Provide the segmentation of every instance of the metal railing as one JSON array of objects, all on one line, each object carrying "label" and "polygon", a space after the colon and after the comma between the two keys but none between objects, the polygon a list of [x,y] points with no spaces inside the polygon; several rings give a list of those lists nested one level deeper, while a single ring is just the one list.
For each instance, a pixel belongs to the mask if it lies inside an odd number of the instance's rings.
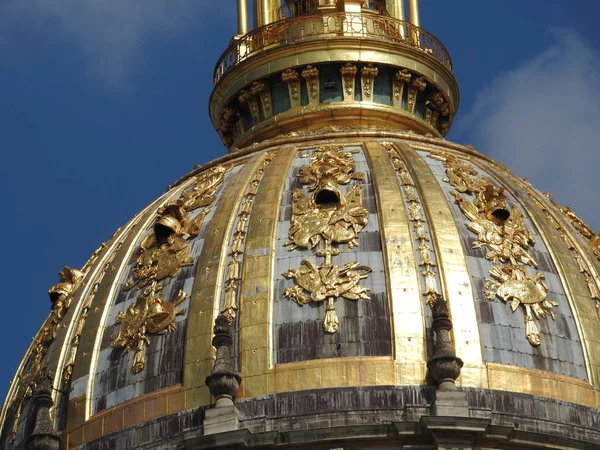
[{"label": "metal railing", "polygon": [[255,54],[280,46],[292,45],[297,43],[314,41],[333,38],[340,39],[354,39],[358,38],[390,42],[418,49],[434,57],[451,71],[452,67],[450,56],[441,42],[428,32],[407,22],[383,15],[339,12],[334,12],[323,14],[314,14],[282,20],[253,30],[229,47],[220,58],[215,68],[213,80],[215,85],[238,64]]}]

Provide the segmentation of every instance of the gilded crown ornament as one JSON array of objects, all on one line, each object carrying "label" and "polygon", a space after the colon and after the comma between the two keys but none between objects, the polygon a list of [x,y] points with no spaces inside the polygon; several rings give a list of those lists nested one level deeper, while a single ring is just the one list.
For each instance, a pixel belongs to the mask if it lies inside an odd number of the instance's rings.
[{"label": "gilded crown ornament", "polygon": [[319,243],[324,242],[324,248],[316,249],[316,256],[325,258],[325,262],[318,266],[308,259],[302,259],[302,267],[286,271],[283,276],[295,281],[295,286],[284,289],[284,295],[302,306],[310,302],[318,302],[327,301],[326,314],[323,327],[327,333],[336,333],[339,329],[339,321],[335,309],[335,300],[340,297],[352,300],[369,299],[367,288],[359,285],[360,280],[367,278],[372,269],[357,262],[348,263],[341,267],[332,263],[332,257],[340,254],[339,244],[347,244],[349,248],[358,246],[358,234],[368,222],[368,213],[362,203],[362,184],[353,184],[344,197],[339,190],[339,185],[348,183],[352,180],[363,180],[365,175],[355,172],[356,167],[351,152],[343,152],[339,147],[317,148],[309,165],[301,168],[298,175],[312,193],[309,197],[297,188],[292,193],[292,218],[288,236],[290,240],[284,244],[292,251],[297,248],[315,248]]},{"label": "gilded crown ornament", "polygon": [[116,323],[120,325],[118,332],[111,336],[111,346],[121,348],[128,352],[132,350],[135,352],[133,362],[133,373],[139,373],[145,368],[145,347],[151,343],[146,334],[164,334],[175,330],[175,320],[176,316],[185,314],[185,309],[176,309],[186,299],[186,295],[181,289],[175,302],[166,302],[159,293],[163,288],[154,280],[140,297],[124,311],[120,311],[116,318]]}]

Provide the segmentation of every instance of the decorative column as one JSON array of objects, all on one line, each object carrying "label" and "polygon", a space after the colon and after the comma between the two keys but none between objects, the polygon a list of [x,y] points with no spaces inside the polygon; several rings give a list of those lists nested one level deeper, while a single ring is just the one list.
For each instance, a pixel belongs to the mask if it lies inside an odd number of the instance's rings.
[{"label": "decorative column", "polygon": [[248,13],[247,0],[238,0],[238,35],[246,34],[248,31]]},{"label": "decorative column", "polygon": [[386,8],[391,17],[404,21],[405,20],[404,5],[404,0],[386,0]]},{"label": "decorative column", "polygon": [[212,343],[216,350],[216,357],[211,375],[206,378],[205,382],[216,401],[214,408],[206,411],[204,425],[204,435],[213,434],[239,429],[240,414],[234,404],[235,398],[239,390],[242,379],[235,371],[231,355],[231,348],[233,341],[228,318],[223,314],[219,314],[215,321]]},{"label": "decorative column", "polygon": [[409,11],[410,23],[418,27],[420,27],[420,23],[419,10],[418,0],[409,0]]},{"label": "decorative column", "polygon": [[37,386],[34,390],[33,397],[33,407],[35,424],[33,432],[27,439],[25,448],[28,450],[60,450],[62,440],[58,435],[53,426],[49,411],[54,404],[51,395],[53,380],[49,374],[45,373],[38,379]]}]

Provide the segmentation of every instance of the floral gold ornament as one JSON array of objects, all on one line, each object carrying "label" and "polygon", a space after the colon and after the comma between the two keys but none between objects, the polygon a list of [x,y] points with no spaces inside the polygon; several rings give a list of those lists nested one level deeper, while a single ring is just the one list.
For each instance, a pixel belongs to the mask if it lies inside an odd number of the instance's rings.
[{"label": "floral gold ornament", "polygon": [[308,166],[302,167],[299,172],[301,180],[313,194],[308,196],[299,189],[292,191],[292,213],[290,229],[288,234],[289,240],[285,244],[291,252],[297,248],[314,248],[324,241],[324,247],[315,251],[316,256],[325,258],[324,264],[317,265],[307,258],[302,260],[302,267],[286,271],[282,276],[295,281],[295,285],[284,290],[284,295],[302,306],[310,302],[326,302],[326,313],[323,328],[328,333],[336,333],[339,329],[339,321],[335,308],[335,300],[340,297],[352,300],[369,299],[368,289],[358,284],[361,280],[367,278],[372,269],[357,262],[348,263],[341,267],[332,263],[332,257],[340,254],[339,244],[346,244],[351,248],[357,246],[359,232],[366,226],[368,219],[368,211],[363,207],[362,196],[362,184],[353,184],[345,195],[341,195],[339,184],[348,184],[352,180],[362,180],[365,176],[357,172],[351,152],[345,152],[339,147],[317,148]]},{"label": "floral gold ornament", "polygon": [[[223,166],[217,166],[198,176],[192,187],[184,191],[178,200],[161,208],[157,212],[158,216],[152,230],[141,242],[135,265],[132,271],[132,277],[125,284],[125,289],[141,288],[154,281],[160,281],[168,277],[174,278],[179,275],[183,267],[193,265],[194,261],[190,255],[191,249],[188,241],[199,234],[205,218],[210,211],[210,207],[214,201],[216,192],[224,179],[224,174],[230,169]],[[203,208],[198,214],[191,218],[188,212]]]},{"label": "floral gold ornament", "polygon": [[151,343],[146,334],[164,334],[175,330],[175,320],[176,316],[185,314],[185,309],[178,310],[177,307],[186,299],[186,295],[181,289],[175,302],[166,302],[159,293],[163,287],[154,282],[145,290],[141,296],[124,311],[120,311],[116,318],[116,323],[120,325],[118,333],[111,335],[111,345],[116,348],[121,348],[128,352],[132,350],[135,352],[133,360],[133,373],[139,373],[145,368],[145,347]]},{"label": "floral gold ornament", "polygon": [[426,217],[421,214],[422,210],[420,198],[413,179],[408,170],[397,149],[391,143],[385,142],[382,145],[386,151],[396,171],[405,199],[408,204],[408,210],[414,233],[414,241],[413,248],[415,248],[421,270],[422,279],[421,291],[425,299],[426,304],[433,308],[437,301],[442,301],[440,285],[436,271],[435,253],[429,244],[430,240],[428,236],[426,227],[427,221]]},{"label": "floral gold ornament", "polygon": [[[554,320],[553,308],[559,304],[547,298],[548,288],[543,281],[544,277],[539,271],[532,275],[527,273],[527,267],[537,270],[538,264],[528,251],[535,243],[532,233],[528,229],[518,208],[513,207],[509,210],[503,189],[495,187],[486,177],[475,177],[479,173],[469,164],[451,155],[445,157],[431,156],[442,161],[446,169],[447,176],[444,180],[457,189],[450,192],[461,211],[469,221],[464,225],[477,236],[473,244],[474,248],[484,249],[486,259],[492,262],[493,266],[488,270],[492,278],[485,281],[485,296],[491,300],[498,298],[510,304],[513,313],[521,304],[525,311],[526,339],[534,346],[541,345],[541,337],[535,320],[545,319],[548,314]],[[470,200],[458,192],[471,196]]]},{"label": "floral gold ornament", "polygon": [[221,315],[227,318],[229,325],[233,325],[238,307],[238,296],[239,282],[241,275],[241,258],[243,254],[243,250],[251,209],[261,180],[264,174],[265,169],[270,163],[273,157],[273,153],[268,153],[265,158],[256,171],[251,179],[248,187],[245,192],[237,214],[237,221],[230,247],[230,259],[227,265],[227,269],[224,287],[224,304],[221,310]]}]

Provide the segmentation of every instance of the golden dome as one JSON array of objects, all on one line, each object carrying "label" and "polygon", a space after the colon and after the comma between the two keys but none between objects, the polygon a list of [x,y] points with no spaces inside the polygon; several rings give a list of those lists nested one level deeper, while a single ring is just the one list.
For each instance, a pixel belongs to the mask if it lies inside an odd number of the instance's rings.
[{"label": "golden dome", "polygon": [[[536,395],[572,411],[599,407],[600,364],[593,349],[600,338],[598,277],[600,266],[597,238],[577,216],[476,150],[442,140],[459,101],[448,55],[414,43],[432,42],[421,28],[371,11],[333,10],[327,1],[321,11],[263,26],[235,40],[217,67],[216,87],[211,102],[211,116],[231,153],[188,174],[112,236],[79,272],[66,267],[51,294],[54,307],[17,371],[1,415],[3,449],[24,444],[30,431],[33,389],[42,373],[54,373],[55,422],[69,449],[163,418],[182,417],[177,433],[200,424],[183,413],[213,404],[209,384],[216,365],[232,360],[231,382],[237,390],[237,401],[249,421],[262,416],[251,405],[277,395],[319,391],[331,395],[351,387],[424,389],[428,386],[456,385],[469,394],[472,417],[514,413],[502,400]],[[321,30],[315,23],[348,24],[339,18],[363,15],[363,28]],[[302,49],[290,50],[306,27],[323,31],[318,38],[302,40]],[[483,398],[496,390],[512,394],[490,407]],[[421,391],[411,390],[417,412],[428,409]],[[383,38],[364,34],[373,29],[386,30]],[[521,411],[519,417],[536,420],[536,412]],[[253,423],[246,428],[259,432],[269,429]],[[252,57],[239,54],[257,43]],[[575,437],[575,431],[564,431],[562,438]],[[332,82],[330,92],[318,84]],[[561,421],[549,411],[552,424]]]}]

